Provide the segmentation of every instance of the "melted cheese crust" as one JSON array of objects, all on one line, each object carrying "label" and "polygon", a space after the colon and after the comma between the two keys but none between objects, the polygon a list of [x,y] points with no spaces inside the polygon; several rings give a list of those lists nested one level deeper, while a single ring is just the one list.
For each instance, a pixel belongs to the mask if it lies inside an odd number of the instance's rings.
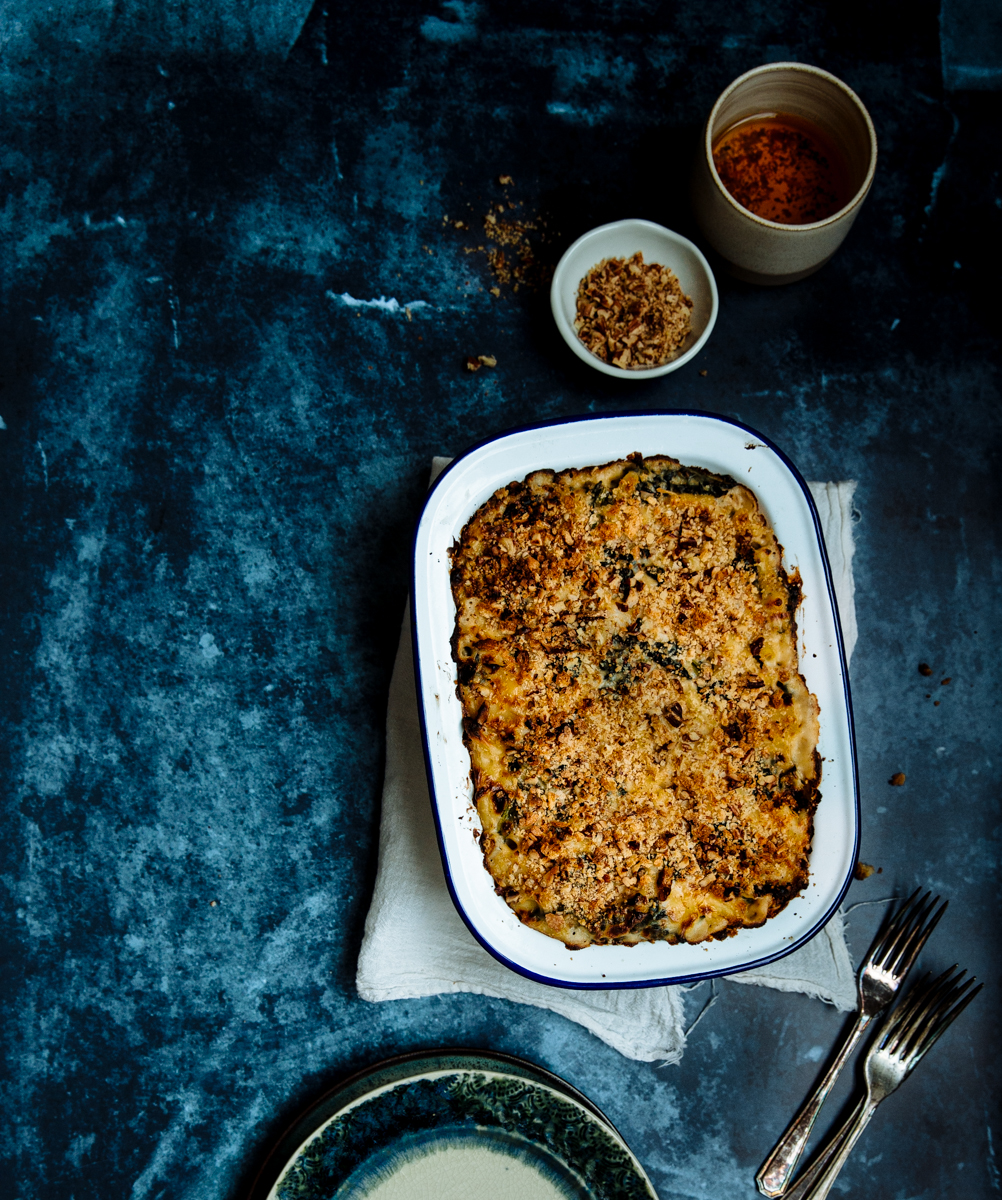
[{"label": "melted cheese crust", "polygon": [[538,472],[498,490],[472,517],[453,548],[452,587],[458,614],[453,646],[484,859],[499,892],[524,923],[573,947],[661,939],[694,943],[764,923],[805,887],[820,774],[818,706],[798,670],[795,619],[801,581],[783,571],[782,550],[751,492],[733,481],[661,456],[643,459],[639,454],[601,467]]}]

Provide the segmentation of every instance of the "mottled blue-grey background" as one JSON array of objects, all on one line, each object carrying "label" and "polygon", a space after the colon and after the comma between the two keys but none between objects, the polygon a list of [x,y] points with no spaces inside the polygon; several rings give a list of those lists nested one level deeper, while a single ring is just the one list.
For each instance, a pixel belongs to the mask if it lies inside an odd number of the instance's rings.
[{"label": "mottled blue-grey background", "polygon": [[[487,1046],[521,1054],[562,1074],[609,1112],[667,1200],[752,1197],[752,1174],[827,1057],[846,1018],[807,998],[721,983],[678,1068],[632,1063],[557,1015],[466,995],[370,1006],[356,996],[353,971],[374,873],[386,690],[408,583],[409,541],[431,458],[532,418],[634,407],[700,407],[737,416],[778,441],[811,479],[859,479],[856,572],[860,639],[852,665],[863,801],[863,858],[883,870],[850,890],[849,904],[933,886],[953,903],[923,958],[933,968],[961,961],[990,985],[905,1087],[878,1114],[838,1186],[838,1195],[978,1200],[998,1195],[999,519],[998,277],[1002,259],[997,13],[978,0],[908,3],[555,2],[181,3],[10,0],[0,11],[0,403],[3,972],[0,1191],[11,1200],[238,1197],[249,1185],[269,1143],[302,1106],[349,1072],[397,1051],[444,1045]],[[698,361],[661,380],[622,386],[579,365],[554,333],[544,291],[492,294],[481,223],[508,172],[511,196],[548,220],[550,255],[602,220],[643,215],[695,236],[685,183],[700,123],[721,88],[747,67],[795,57],[841,75],[871,108],[881,146],[876,184],[846,245],[822,273],[790,288],[760,291],[720,275],[721,315]],[[850,914],[850,941],[858,957],[884,911],[876,904]],[[498,367],[467,373],[464,357],[493,353]],[[688,997],[693,1017],[710,995],[706,984]]]}]

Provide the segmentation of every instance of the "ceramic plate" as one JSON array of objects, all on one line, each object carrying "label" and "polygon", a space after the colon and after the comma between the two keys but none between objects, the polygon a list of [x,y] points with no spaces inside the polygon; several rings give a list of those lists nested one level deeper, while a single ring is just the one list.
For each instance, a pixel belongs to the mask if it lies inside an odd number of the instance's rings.
[{"label": "ceramic plate", "polygon": [[510,1056],[459,1050],[431,1055],[410,1055],[385,1063],[350,1079],[318,1103],[287,1132],[267,1162],[250,1200],[466,1200],[473,1195],[479,1200],[658,1200],[643,1170],[611,1123],[581,1094],[554,1075]]},{"label": "ceramic plate", "polygon": [[[759,433],[726,418],[703,413],[646,412],[556,422],[507,433],[473,448],[446,468],[430,492],[416,532],[412,607],[419,702],[433,806],[448,885],[461,916],[482,945],[512,969],[546,984],[579,988],[647,986],[688,981],[764,965],[794,950],[819,931],[838,906],[849,885],[856,860],[858,813],[855,754],[847,674],[829,565],[814,504],[806,484],[789,459]],[[449,580],[449,551],[470,516],[500,486],[543,468],[587,467],[622,458],[635,451],[665,455],[733,477],[753,489],[782,543],[786,569],[798,568],[803,579],[803,601],[797,615],[800,667],[820,706],[821,800],[816,813],[810,879],[805,891],[759,929],[743,929],[727,940],[675,946],[664,942],[589,947],[576,951],[522,924],[496,892],[473,833],[480,827],[472,802],[469,757],[462,740],[461,711],[450,644],[456,615]]]}]

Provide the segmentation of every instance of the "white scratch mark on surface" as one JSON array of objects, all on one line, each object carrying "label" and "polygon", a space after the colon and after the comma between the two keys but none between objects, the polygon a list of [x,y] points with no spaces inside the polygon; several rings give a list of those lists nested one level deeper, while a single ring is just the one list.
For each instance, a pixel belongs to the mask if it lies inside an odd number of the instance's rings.
[{"label": "white scratch mark on surface", "polygon": [[40,454],[43,468],[44,486],[46,493],[48,490],[49,484],[49,480],[47,464],[47,457],[40,441],[35,441]]},{"label": "white scratch mark on surface", "polygon": [[549,101],[546,107],[549,115],[563,118],[569,121],[590,126],[601,124],[610,118],[613,112],[612,106],[604,102],[588,107],[572,104],[565,101]]},{"label": "white scratch mark on surface", "polygon": [[7,429],[7,426],[2,417],[0,417],[0,431]]},{"label": "white scratch mark on surface", "polygon": [[422,300],[412,301],[403,306],[393,297],[388,298],[381,296],[377,299],[364,300],[355,298],[348,293],[337,294],[332,291],[328,290],[325,295],[332,300],[339,300],[348,307],[359,308],[372,308],[392,314],[402,313],[407,309],[413,310],[428,307],[428,302]]}]

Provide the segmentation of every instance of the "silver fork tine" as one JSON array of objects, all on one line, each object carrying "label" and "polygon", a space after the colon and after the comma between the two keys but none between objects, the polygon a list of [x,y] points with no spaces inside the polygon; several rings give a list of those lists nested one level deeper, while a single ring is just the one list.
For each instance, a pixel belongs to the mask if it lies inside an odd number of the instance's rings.
[{"label": "silver fork tine", "polygon": [[912,1050],[906,1046],[917,1044],[923,1029],[931,1027],[937,1017],[973,980],[961,985],[960,981],[966,973],[955,964],[930,983],[927,974],[918,981],[885,1024],[879,1044],[890,1052],[904,1059]]},{"label": "silver fork tine", "polygon": [[896,924],[893,937],[890,941],[881,960],[880,965],[884,970],[893,970],[893,964],[916,931],[921,929],[924,920],[928,912],[938,899],[927,892],[924,896],[917,900],[903,920]]},{"label": "silver fork tine", "polygon": [[890,969],[896,974],[903,975],[908,971],[930,935],[942,917],[947,907],[947,902],[943,901],[936,912],[932,912],[939,899],[938,895],[932,898],[905,944],[901,947],[898,955]]},{"label": "silver fork tine", "polygon": [[917,1004],[925,993],[924,990],[930,977],[927,971],[913,985],[909,992],[886,1018],[879,1039],[885,1042],[891,1035],[905,1020],[909,1020]]},{"label": "silver fork tine", "polygon": [[966,971],[954,976],[958,968],[954,965],[937,980],[926,1001],[921,1004],[905,1028],[897,1031],[894,1040],[894,1052],[900,1056],[916,1063],[962,1010],[983,984],[971,991],[976,980],[972,976],[961,982]]},{"label": "silver fork tine", "polygon": [[876,965],[882,964],[886,956],[889,947],[901,930],[903,923],[907,920],[919,894],[920,889],[916,889],[904,902],[893,916],[882,934],[871,949],[865,961]]},{"label": "silver fork tine", "polygon": [[933,1029],[927,1030],[922,1044],[914,1054],[912,1063],[913,1067],[932,1047],[939,1038],[981,990],[985,984],[981,983],[971,990],[967,990],[975,981],[973,977],[964,984],[960,992],[967,991],[961,998],[959,994],[951,999],[957,1002],[952,1011],[941,1017]]},{"label": "silver fork tine", "polygon": [[880,1045],[895,1053],[911,1034],[916,1031],[937,1001],[954,980],[953,974],[957,968],[952,967],[930,982],[928,973],[922,976],[903,999],[888,1019],[879,1039]]},{"label": "silver fork tine", "polygon": [[955,965],[946,970],[929,985],[926,993],[918,998],[907,1023],[908,1027],[898,1032],[897,1038],[899,1042],[911,1036],[921,1023],[925,1023],[930,1014],[941,1007],[961,986],[966,972]]}]

